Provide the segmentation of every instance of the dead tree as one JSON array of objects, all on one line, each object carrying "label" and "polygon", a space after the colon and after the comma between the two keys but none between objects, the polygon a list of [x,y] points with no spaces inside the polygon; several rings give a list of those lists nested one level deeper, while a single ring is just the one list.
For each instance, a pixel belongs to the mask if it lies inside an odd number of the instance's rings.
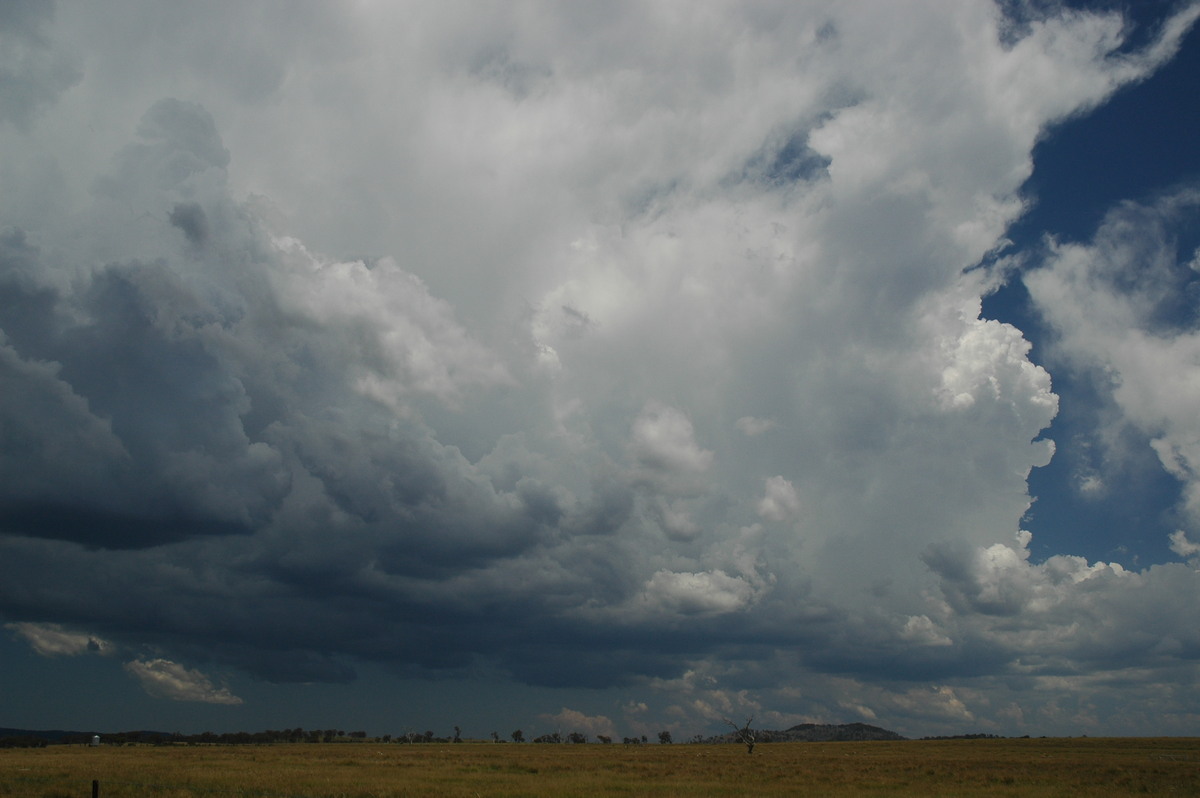
[{"label": "dead tree", "polygon": [[732,720],[725,718],[725,722],[731,726],[734,730],[736,740],[746,745],[748,754],[752,754],[755,744],[755,735],[751,727],[753,716],[750,716],[742,727],[737,726]]}]

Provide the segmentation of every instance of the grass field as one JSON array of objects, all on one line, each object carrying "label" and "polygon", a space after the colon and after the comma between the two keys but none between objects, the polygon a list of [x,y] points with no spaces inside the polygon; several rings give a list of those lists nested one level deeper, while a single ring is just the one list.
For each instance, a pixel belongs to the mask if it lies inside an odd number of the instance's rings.
[{"label": "grass field", "polygon": [[102,747],[63,746],[0,750],[0,796],[87,797],[98,779],[102,798],[221,796],[902,796],[1113,796],[1138,794],[1200,797],[1200,739],[1135,739],[1050,739],[761,744],[751,756],[740,745],[624,745],[445,744],[411,745],[359,743],[258,746]]}]

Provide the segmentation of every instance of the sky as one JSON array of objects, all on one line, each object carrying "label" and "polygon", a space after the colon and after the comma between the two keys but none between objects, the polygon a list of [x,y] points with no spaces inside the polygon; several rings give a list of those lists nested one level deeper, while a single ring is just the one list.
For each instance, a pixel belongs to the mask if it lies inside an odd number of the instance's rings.
[{"label": "sky", "polygon": [[872,2],[436,3],[34,2],[0,3],[0,726],[198,732],[294,728],[489,734],[708,735],[752,715],[757,728],[864,721],[908,735],[1200,735],[1200,150],[1197,146],[1200,4],[941,1]]}]

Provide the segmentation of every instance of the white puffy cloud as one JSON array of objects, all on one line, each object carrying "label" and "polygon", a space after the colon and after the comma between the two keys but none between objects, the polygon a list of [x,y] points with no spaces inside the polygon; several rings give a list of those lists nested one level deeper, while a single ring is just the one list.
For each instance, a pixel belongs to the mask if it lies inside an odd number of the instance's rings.
[{"label": "white puffy cloud", "polygon": [[692,615],[724,614],[745,609],[755,600],[755,588],[746,580],[737,576],[732,576],[720,570],[696,573],[681,573],[659,570],[647,581],[638,599],[638,604],[651,614]]},{"label": "white puffy cloud", "polygon": [[1200,544],[1194,543],[1189,539],[1183,530],[1177,530],[1169,536],[1171,550],[1182,557],[1190,558],[1200,554]]},{"label": "white puffy cloud", "polygon": [[935,625],[929,617],[925,615],[908,616],[901,631],[901,637],[919,645],[926,645],[941,646],[952,645],[953,641],[938,631]]},{"label": "white puffy cloud", "polygon": [[[1196,274],[1192,252],[1179,252],[1175,229],[1197,216],[1200,199],[1196,190],[1184,189],[1146,205],[1125,203],[1110,212],[1090,243],[1051,243],[1042,267],[1024,276],[1036,306],[1058,335],[1050,351],[1063,362],[1098,375],[1097,383],[1116,411],[1108,415],[1109,430],[1100,429],[1095,436],[1101,444],[1118,439],[1121,426],[1137,429],[1142,445],[1152,449],[1163,469],[1183,484],[1183,510],[1191,529],[1200,529],[1200,427],[1193,409],[1200,400],[1200,381],[1196,365],[1200,360],[1200,337],[1195,318]],[[1109,456],[1121,457],[1108,445]]]},{"label": "white puffy cloud", "polygon": [[581,711],[564,707],[556,714],[543,714],[538,717],[554,729],[565,735],[576,732],[593,737],[601,736],[616,737],[615,725],[611,719],[603,715],[590,716]]},{"label": "white puffy cloud", "polygon": [[231,693],[227,687],[215,687],[210,679],[199,671],[187,668],[180,664],[163,658],[145,660],[134,660],[125,664],[125,670],[137,679],[148,694],[156,697],[179,701],[199,702],[226,705],[240,705],[243,699]]},{"label": "white puffy cloud", "polygon": [[800,509],[800,503],[795,489],[792,483],[780,476],[767,478],[764,494],[757,507],[758,514],[764,519],[779,522],[785,521],[795,516]]},{"label": "white puffy cloud", "polygon": [[633,423],[630,441],[631,453],[638,463],[653,471],[669,474],[679,473],[685,475],[705,472],[711,467],[714,457],[713,452],[700,447],[696,441],[692,423],[681,410],[652,401],[647,403]]},{"label": "white puffy cloud", "polygon": [[501,363],[457,323],[448,304],[431,296],[421,281],[387,257],[369,265],[363,262],[327,263],[313,256],[297,240],[288,238],[273,241],[283,264],[272,276],[285,311],[303,314],[325,328],[350,330],[345,337],[362,349],[348,355],[362,372],[354,378],[355,389],[403,414],[405,394],[415,391],[429,394],[446,403],[460,402],[466,390],[512,382]]},{"label": "white puffy cloud", "polygon": [[96,636],[67,630],[58,624],[44,624],[24,622],[5,624],[5,628],[12,630],[23,639],[41,656],[75,656],[87,653],[109,654],[114,650],[110,643]]},{"label": "white puffy cloud", "polygon": [[1194,568],[1176,563],[1152,566],[1141,571],[1130,571],[1115,563],[1091,563],[1078,556],[1055,555],[1038,564],[1030,561],[1028,532],[1021,535],[1016,546],[995,545],[985,550],[930,550],[926,559],[941,578],[941,591],[948,604],[942,620],[953,628],[953,639],[971,638],[990,647],[1006,664],[1001,670],[1016,674],[1046,676],[1083,669],[1098,682],[1140,668],[1157,669],[1165,687],[1177,681],[1176,669],[1189,662],[1200,639],[1183,619],[1200,607]]}]

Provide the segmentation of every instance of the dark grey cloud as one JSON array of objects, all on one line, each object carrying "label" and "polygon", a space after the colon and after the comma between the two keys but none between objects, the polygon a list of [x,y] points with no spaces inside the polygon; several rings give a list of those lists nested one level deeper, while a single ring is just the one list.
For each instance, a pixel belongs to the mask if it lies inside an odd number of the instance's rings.
[{"label": "dark grey cloud", "polygon": [[[223,191],[227,154],[208,114],[197,105],[168,100],[153,105],[137,129],[140,141],[118,151],[112,172],[97,181],[95,218],[107,219],[113,205],[146,215],[145,225],[178,228],[183,237],[159,236],[157,258],[96,264],[69,283],[55,280],[56,269],[19,229],[9,229],[3,239],[6,416],[0,525],[14,541],[13,559],[38,559],[72,577],[74,599],[88,606],[70,618],[121,637],[136,633],[188,651],[187,639],[206,639],[220,656],[268,679],[347,679],[354,671],[331,652],[439,668],[462,666],[470,654],[499,644],[483,633],[494,620],[460,602],[425,596],[425,586],[521,554],[562,534],[596,534],[618,526],[630,503],[620,492],[572,507],[547,484],[523,474],[500,492],[454,449],[439,444],[417,420],[400,422],[352,389],[358,352],[386,371],[388,355],[358,322],[329,326],[283,311],[270,283],[285,270],[277,250]],[[50,599],[33,579],[13,572],[8,582],[9,611]],[[142,549],[105,560],[102,550]],[[121,600],[86,599],[116,592]],[[236,607],[255,606],[248,618]],[[411,578],[408,588],[388,583]]]},{"label": "dark grey cloud", "polygon": [[[23,308],[11,330],[8,372],[14,383],[5,409],[36,406],[38,411],[11,418],[3,518],[11,530],[87,541],[91,545],[137,545],[203,532],[246,531],[260,523],[288,486],[275,455],[245,438],[238,416],[246,401],[244,389],[219,352],[220,336],[210,334],[223,323],[220,312],[191,292],[164,263],[134,263],[104,266],[76,296],[55,298],[53,288],[10,288],[15,303]],[[37,475],[28,471],[38,461],[45,470]]]},{"label": "dark grey cloud", "polygon": [[202,207],[196,203],[179,203],[172,209],[169,218],[171,224],[181,230],[191,243],[198,246],[203,244],[209,233],[207,218]]}]

